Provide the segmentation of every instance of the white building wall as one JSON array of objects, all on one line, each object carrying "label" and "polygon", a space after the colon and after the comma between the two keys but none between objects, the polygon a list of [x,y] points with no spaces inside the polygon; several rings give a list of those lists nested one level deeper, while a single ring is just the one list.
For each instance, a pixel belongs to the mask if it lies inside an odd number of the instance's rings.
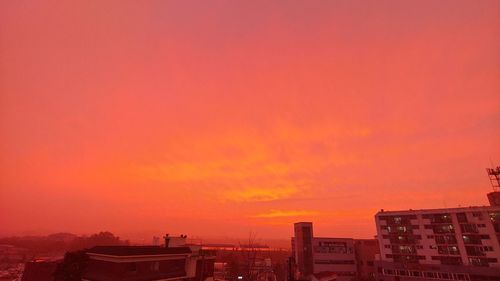
[{"label": "white building wall", "polygon": [[387,256],[392,254],[392,249],[387,247],[393,245],[388,238],[384,238],[384,235],[389,235],[389,231],[383,228],[387,225],[386,221],[380,219],[381,216],[395,216],[416,215],[416,219],[410,219],[411,224],[418,225],[418,228],[413,230],[413,235],[420,235],[422,239],[418,241],[417,255],[425,256],[425,259],[418,262],[421,264],[433,264],[438,265],[442,263],[438,260],[432,260],[432,256],[448,256],[439,253],[435,239],[436,234],[430,229],[425,228],[425,225],[430,225],[432,220],[422,217],[427,214],[450,213],[457,243],[463,265],[469,265],[469,257],[466,250],[466,246],[473,246],[464,244],[462,231],[456,215],[458,213],[465,213],[469,224],[476,224],[478,232],[477,235],[488,235],[490,239],[481,239],[482,247],[490,247],[494,250],[485,252],[485,257],[490,258],[495,258],[499,261],[496,263],[490,262],[489,267],[500,267],[500,245],[494,227],[490,220],[489,212],[496,212],[500,211],[500,207],[494,207],[486,206],[484,207],[454,208],[442,209],[416,210],[389,212],[380,212],[375,215],[377,231],[381,254],[380,257],[383,261],[393,262],[394,260]]},{"label": "white building wall", "polygon": [[337,281],[349,281],[355,278],[357,269],[354,248],[354,240],[350,238],[321,238],[315,237],[313,240],[313,251],[314,273],[327,272],[334,272],[338,273]]}]

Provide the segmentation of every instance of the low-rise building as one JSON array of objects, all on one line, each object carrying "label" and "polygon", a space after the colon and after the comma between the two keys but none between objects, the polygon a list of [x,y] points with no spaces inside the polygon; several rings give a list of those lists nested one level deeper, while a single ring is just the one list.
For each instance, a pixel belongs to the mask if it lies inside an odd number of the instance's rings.
[{"label": "low-rise building", "polygon": [[375,239],[364,239],[358,240],[351,238],[337,238],[315,237],[313,234],[313,227],[311,222],[300,222],[294,224],[294,236],[292,239],[292,254],[294,258],[296,271],[295,275],[296,279],[308,280],[321,279],[317,276],[332,278],[333,275],[337,281],[343,281],[364,280],[373,280],[375,268],[373,262],[378,251],[377,243]]},{"label": "low-rise building", "polygon": [[54,273],[58,265],[62,261],[58,261],[33,261],[25,263],[24,271],[22,275],[21,281],[54,281]]},{"label": "low-rise building", "polygon": [[121,280],[126,281],[173,280],[202,281],[213,280],[214,266],[215,256],[213,251],[208,251],[202,250],[200,245],[187,245],[185,242],[185,236],[177,237],[171,237],[165,236],[165,247],[157,246],[100,246],[92,248],[86,252],[89,258],[88,264],[83,275],[85,280],[92,281],[108,281]]}]

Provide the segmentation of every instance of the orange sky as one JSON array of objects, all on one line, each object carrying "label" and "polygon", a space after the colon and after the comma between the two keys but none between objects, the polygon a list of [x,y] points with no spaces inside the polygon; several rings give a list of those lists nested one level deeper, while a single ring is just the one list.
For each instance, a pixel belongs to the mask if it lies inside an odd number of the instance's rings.
[{"label": "orange sky", "polygon": [[165,232],[207,236],[246,237],[250,231],[264,238],[289,238],[294,221],[314,221],[317,235],[372,237],[375,233],[373,214],[378,210],[486,204],[485,193],[491,189],[484,168],[500,160],[500,1],[393,1],[374,1],[124,1],[1,1],[0,11],[0,234],[41,234],[63,230],[85,234],[105,229],[126,237],[145,237]]}]

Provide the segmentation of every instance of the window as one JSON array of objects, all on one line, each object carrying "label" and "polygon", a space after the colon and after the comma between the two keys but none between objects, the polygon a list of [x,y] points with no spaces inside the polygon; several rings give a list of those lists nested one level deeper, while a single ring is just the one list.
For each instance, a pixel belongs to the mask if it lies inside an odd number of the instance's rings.
[{"label": "window", "polygon": [[493,247],[489,246],[485,246],[484,248],[483,246],[483,251],[493,251]]},{"label": "window", "polygon": [[462,233],[478,233],[478,230],[476,225],[474,224],[461,224],[460,226]]},{"label": "window", "polygon": [[432,256],[431,259],[434,260],[438,260],[444,265],[461,265],[462,263],[461,257],[443,256]]},{"label": "window", "polygon": [[450,274],[448,273],[442,273],[444,272],[440,273],[441,278],[444,279],[450,279]]},{"label": "window", "polygon": [[485,253],[483,251],[483,247],[479,246],[466,246],[466,251],[469,256],[485,256]]},{"label": "window", "polygon": [[397,248],[393,249],[393,253],[398,253],[411,254],[415,254],[416,252],[416,250],[414,246],[413,246],[403,245],[405,246],[400,246]]},{"label": "window", "polygon": [[443,213],[439,214],[433,214],[429,215],[429,217],[431,221],[431,223],[450,223],[452,222],[451,215],[447,213]]},{"label": "window", "polygon": [[424,277],[431,278],[436,278],[436,274],[433,272],[424,272]]},{"label": "window", "polygon": [[384,276],[385,275],[394,275],[394,270],[388,269],[383,269]]},{"label": "window", "polygon": [[150,270],[155,272],[159,271],[159,262],[155,261],[157,262],[152,262],[150,265]]},{"label": "window", "polygon": [[408,276],[408,272],[405,270],[398,270],[398,275],[403,276]]},{"label": "window", "polygon": [[417,277],[421,277],[422,275],[422,273],[418,271],[411,271],[410,274],[410,276]]},{"label": "window", "polygon": [[438,246],[438,253],[444,255],[458,255],[460,254],[458,248],[459,247],[453,246]]},{"label": "window", "polygon": [[455,232],[454,228],[452,224],[438,224],[440,225],[435,225],[432,227],[434,232],[435,233],[439,233],[437,234],[444,233],[455,233]]},{"label": "window", "polygon": [[487,267],[488,265],[488,260],[484,258],[473,258],[469,257],[469,263],[474,266],[482,266]]},{"label": "window", "polygon": [[458,222],[463,223],[467,223],[468,221],[467,222],[467,217],[465,213],[458,213],[456,214]]},{"label": "window", "polygon": [[500,221],[500,212],[491,212],[493,213],[489,213],[490,218],[492,222],[496,222]]},{"label": "window", "polygon": [[137,264],[132,262],[133,263],[126,263],[126,271],[129,273],[137,273]]},{"label": "window", "polygon": [[441,235],[439,236],[435,236],[435,240],[437,244],[457,244],[457,241],[455,235]]},{"label": "window", "polygon": [[482,236],[476,235],[463,235],[463,240],[465,244],[476,244],[480,245],[482,244],[481,237]]}]

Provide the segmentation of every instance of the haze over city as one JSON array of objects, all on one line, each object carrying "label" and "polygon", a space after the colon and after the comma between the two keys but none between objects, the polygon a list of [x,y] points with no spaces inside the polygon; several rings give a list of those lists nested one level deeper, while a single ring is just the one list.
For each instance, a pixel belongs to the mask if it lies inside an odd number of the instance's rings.
[{"label": "haze over city", "polygon": [[63,231],[86,234],[107,230],[126,238],[143,239],[170,231],[201,237],[246,238],[250,232],[266,239],[290,239],[293,221],[315,221],[315,234],[342,237],[371,238],[375,235],[374,214],[381,209],[392,210],[488,205],[485,194],[492,190],[484,169],[500,161],[500,1],[210,1],[148,1],[136,6],[133,1],[98,1],[44,2],[1,1],[0,12],[0,235],[42,235]]}]

